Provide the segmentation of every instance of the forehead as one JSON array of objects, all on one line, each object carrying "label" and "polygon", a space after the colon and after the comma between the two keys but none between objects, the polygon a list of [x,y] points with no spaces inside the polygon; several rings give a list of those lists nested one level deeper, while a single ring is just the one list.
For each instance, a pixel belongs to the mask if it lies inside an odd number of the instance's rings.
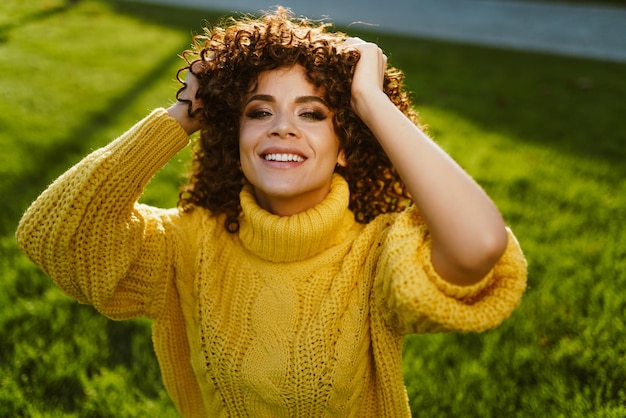
[{"label": "forehead", "polygon": [[293,65],[295,66],[282,67],[260,73],[258,78],[256,88],[252,93],[259,93],[287,95],[290,93],[294,96],[299,96],[305,94],[323,96],[323,89],[310,82],[306,74],[306,70],[301,65]]}]

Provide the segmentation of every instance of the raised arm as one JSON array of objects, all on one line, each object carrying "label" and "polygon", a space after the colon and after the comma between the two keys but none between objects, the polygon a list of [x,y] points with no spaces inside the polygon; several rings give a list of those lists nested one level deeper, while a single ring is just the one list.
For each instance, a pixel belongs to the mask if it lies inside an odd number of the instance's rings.
[{"label": "raised arm", "polygon": [[475,181],[448,155],[396,108],[384,93],[382,87],[387,58],[376,44],[364,42],[356,37],[346,41],[346,47],[359,49],[361,56],[356,68],[352,85],[352,105],[354,110],[375,135],[401,176],[426,222],[432,235],[432,262],[438,274],[451,283],[461,285],[472,285],[488,273],[503,253],[507,245],[507,235],[503,219],[492,201]]},{"label": "raised arm", "polygon": [[177,212],[161,210],[137,204],[137,200],[151,177],[181,149],[187,145],[190,134],[200,129],[202,120],[201,111],[202,103],[196,96],[198,81],[192,72],[188,72],[184,88],[179,92],[177,101],[168,110],[157,109],[118,138],[106,146],[93,152],[61,176],[41,194],[24,215],[16,232],[17,243],[33,261],[45,270],[61,289],[81,302],[91,304],[110,317],[122,319],[134,316],[155,316],[163,302],[164,288],[171,277],[175,243],[165,226]]}]

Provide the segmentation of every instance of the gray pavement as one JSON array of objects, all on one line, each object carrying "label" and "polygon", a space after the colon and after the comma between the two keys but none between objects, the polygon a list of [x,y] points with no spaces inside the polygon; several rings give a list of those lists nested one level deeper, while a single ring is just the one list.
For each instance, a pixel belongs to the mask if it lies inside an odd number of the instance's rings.
[{"label": "gray pavement", "polygon": [[281,0],[138,0],[147,3],[172,4],[187,7],[254,13],[270,9],[278,4],[291,8],[295,14],[317,19],[323,18],[340,25],[370,25],[376,30],[458,42],[532,51],[618,62],[626,62],[626,7],[596,5],[592,6],[553,2],[496,0]]}]

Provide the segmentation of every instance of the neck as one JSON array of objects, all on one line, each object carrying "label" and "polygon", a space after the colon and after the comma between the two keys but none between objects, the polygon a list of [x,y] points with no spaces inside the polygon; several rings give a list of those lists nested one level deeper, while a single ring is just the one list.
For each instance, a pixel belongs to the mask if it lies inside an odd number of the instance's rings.
[{"label": "neck", "polygon": [[327,189],[322,190],[315,193],[302,194],[294,196],[285,197],[279,196],[270,196],[259,193],[253,188],[254,195],[258,205],[269,213],[279,216],[291,216],[305,212],[321,203],[327,196],[332,186],[329,184]]},{"label": "neck", "polygon": [[242,207],[241,227],[239,232],[239,236],[244,246],[259,257],[275,262],[289,262],[308,258],[344,240],[346,236],[355,224],[353,213],[348,209],[349,195],[349,186],[341,176],[335,175],[333,179],[331,189],[323,201],[311,208],[291,216],[280,216],[269,212],[259,204],[250,185],[245,186],[240,196]]}]

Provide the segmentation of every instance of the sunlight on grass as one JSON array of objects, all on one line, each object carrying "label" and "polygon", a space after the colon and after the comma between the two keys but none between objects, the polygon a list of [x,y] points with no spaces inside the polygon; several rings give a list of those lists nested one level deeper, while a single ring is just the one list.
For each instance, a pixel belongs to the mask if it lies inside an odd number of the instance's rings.
[{"label": "sunlight on grass", "polygon": [[[529,260],[529,290],[521,306],[503,326],[480,336],[466,335],[419,336],[409,338],[405,346],[405,375],[414,411],[420,411],[429,404],[429,416],[512,416],[524,410],[523,416],[556,416],[567,411],[566,416],[589,416],[590,411],[605,410],[606,416],[619,416],[626,394],[618,382],[625,377],[623,369],[615,366],[624,360],[625,346],[617,336],[624,327],[625,298],[615,290],[624,284],[624,270],[615,263],[624,259],[624,237],[621,219],[626,219],[626,183],[612,165],[597,158],[564,154],[555,149],[483,129],[471,121],[444,110],[422,108],[422,115],[434,126],[445,126],[434,136],[487,190],[500,207],[507,222],[513,226]],[[460,405],[472,405],[472,413]],[[612,402],[614,409],[605,406],[606,402]],[[457,397],[454,402],[447,401],[448,397]]]},{"label": "sunlight on grass", "polygon": [[[513,416],[618,417],[626,415],[625,324],[626,298],[621,290],[626,284],[626,132],[622,127],[623,99],[626,95],[626,65],[466,46],[361,31],[353,34],[382,44],[393,63],[404,70],[417,108],[433,136],[491,195],[518,237],[529,261],[529,289],[519,308],[500,328],[479,335],[463,334],[410,336],[405,343],[404,373],[413,412],[418,416],[491,417]],[[9,0],[0,5],[0,168],[0,251],[0,416],[173,416],[173,408],[165,393],[151,345],[148,321],[113,322],[63,296],[17,249],[12,234],[23,210],[46,185],[88,152],[112,140],[155,107],[170,105],[178,85],[173,79],[182,62],[178,56],[211,13],[122,2],[85,0],[70,8],[61,0],[27,1]],[[188,169],[188,148],[175,157],[150,183],[141,201],[165,207],[175,206],[182,173]]]}]

